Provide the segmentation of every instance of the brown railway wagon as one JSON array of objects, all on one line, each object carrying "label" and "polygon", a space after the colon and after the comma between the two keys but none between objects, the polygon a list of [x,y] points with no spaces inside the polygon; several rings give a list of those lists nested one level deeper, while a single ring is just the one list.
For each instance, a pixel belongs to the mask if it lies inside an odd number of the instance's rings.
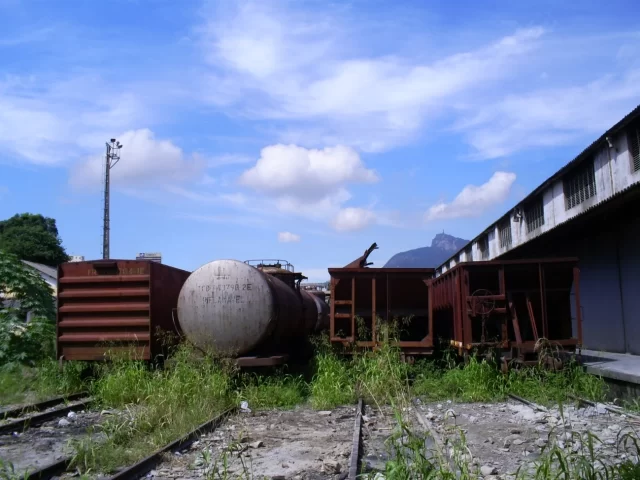
[{"label": "brown railway wagon", "polygon": [[573,258],[502,261],[483,261],[458,264],[430,282],[430,288],[434,335],[449,341],[462,355],[474,349],[499,348],[505,361],[514,360],[527,363],[537,361],[536,345],[540,339],[546,339],[556,350],[574,352],[582,340],[582,323],[580,301],[578,259]]},{"label": "brown railway wagon", "polygon": [[431,315],[429,307],[429,297],[428,282],[432,277],[435,270],[430,268],[367,268],[367,256],[377,247],[375,243],[362,256],[343,268],[328,268],[331,277],[330,338],[332,343],[341,344],[351,349],[361,347],[377,347],[385,340],[381,336],[380,321],[388,324],[396,319],[400,328],[398,346],[408,355],[429,354],[432,350],[433,344]]},{"label": "brown railway wagon", "polygon": [[179,326],[173,315],[179,293],[190,272],[146,260],[98,260],[92,261],[62,263],[58,268],[57,355],[59,360],[103,360],[108,352],[133,352],[137,359],[152,360],[164,353],[162,341],[158,334],[162,332],[180,333]]}]

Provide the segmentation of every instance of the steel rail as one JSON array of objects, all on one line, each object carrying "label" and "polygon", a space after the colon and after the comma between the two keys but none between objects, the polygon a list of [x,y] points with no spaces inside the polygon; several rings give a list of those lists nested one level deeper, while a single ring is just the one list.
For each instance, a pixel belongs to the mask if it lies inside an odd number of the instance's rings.
[{"label": "steel rail", "polygon": [[24,477],[25,480],[48,480],[63,473],[68,469],[72,462],[73,457],[69,456],[51,464],[45,466],[39,469],[29,472]]},{"label": "steel rail", "polygon": [[535,403],[513,394],[508,394],[509,397],[526,405],[537,411],[545,413],[549,413],[547,409]]},{"label": "steel rail", "polygon": [[355,480],[357,476],[359,463],[360,453],[361,434],[362,426],[363,404],[362,398],[360,398],[357,405],[354,426],[352,445],[348,475],[348,480]]},{"label": "steel rail", "polygon": [[42,411],[62,403],[74,401],[88,396],[88,393],[84,392],[77,393],[53,398],[39,402],[18,407],[0,412],[0,417],[4,418],[4,419],[22,416],[33,411]]},{"label": "steel rail", "polygon": [[173,451],[185,448],[189,446],[201,435],[215,430],[227,416],[236,411],[238,407],[232,407],[210,420],[202,424],[182,437],[168,444],[136,463],[118,472],[107,480],[136,480],[153,469],[158,464],[162,461],[162,455],[169,451]]},{"label": "steel rail", "polygon": [[632,413],[627,412],[623,409],[600,403],[600,404],[597,403],[572,394],[567,395],[573,399],[577,401],[591,406],[596,408],[599,404],[608,411],[619,415],[623,415],[636,421],[640,421],[640,417]]},{"label": "steel rail", "polygon": [[63,416],[76,409],[84,407],[92,402],[93,398],[90,397],[85,400],[71,404],[65,406],[57,409],[48,411],[31,416],[22,418],[0,425],[0,434],[9,434],[18,431],[22,431],[28,428],[39,425],[47,421]]},{"label": "steel rail", "polygon": [[420,411],[419,406],[416,400],[413,401],[414,406],[413,410],[419,422],[432,439],[435,445],[437,456],[447,461],[452,472],[456,472],[456,466],[454,460],[449,453],[444,444],[440,436],[424,417]]}]

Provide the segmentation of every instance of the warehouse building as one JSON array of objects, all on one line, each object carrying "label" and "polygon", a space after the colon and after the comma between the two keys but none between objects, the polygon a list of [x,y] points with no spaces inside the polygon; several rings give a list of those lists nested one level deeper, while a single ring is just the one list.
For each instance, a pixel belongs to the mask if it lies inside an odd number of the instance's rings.
[{"label": "warehouse building", "polygon": [[580,259],[580,295],[583,323],[583,342],[586,349],[614,352],[640,354],[640,105],[538,187],[438,268],[436,276],[460,262],[500,259],[575,256]]}]

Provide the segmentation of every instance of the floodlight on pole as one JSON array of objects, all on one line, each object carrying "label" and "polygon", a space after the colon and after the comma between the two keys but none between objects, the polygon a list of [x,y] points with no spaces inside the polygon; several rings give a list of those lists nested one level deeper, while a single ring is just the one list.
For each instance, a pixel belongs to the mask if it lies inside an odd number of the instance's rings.
[{"label": "floodlight on pole", "polygon": [[104,203],[103,226],[103,259],[109,259],[110,251],[110,170],[120,161],[120,150],[123,146],[113,138],[106,145],[105,169],[104,192]]}]

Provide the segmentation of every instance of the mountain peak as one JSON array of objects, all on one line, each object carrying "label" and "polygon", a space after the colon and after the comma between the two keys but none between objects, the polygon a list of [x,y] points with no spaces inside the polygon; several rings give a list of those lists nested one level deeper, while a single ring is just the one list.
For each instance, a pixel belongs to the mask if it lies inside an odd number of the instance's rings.
[{"label": "mountain peak", "polygon": [[435,268],[448,259],[451,255],[465,246],[469,241],[442,232],[435,235],[429,247],[423,247],[399,253],[393,256],[384,266],[384,268]]},{"label": "mountain peak", "polygon": [[431,243],[431,248],[437,248],[441,250],[453,253],[463,247],[459,244],[462,242],[467,243],[467,241],[453,236],[445,233],[444,232],[436,234]]}]

